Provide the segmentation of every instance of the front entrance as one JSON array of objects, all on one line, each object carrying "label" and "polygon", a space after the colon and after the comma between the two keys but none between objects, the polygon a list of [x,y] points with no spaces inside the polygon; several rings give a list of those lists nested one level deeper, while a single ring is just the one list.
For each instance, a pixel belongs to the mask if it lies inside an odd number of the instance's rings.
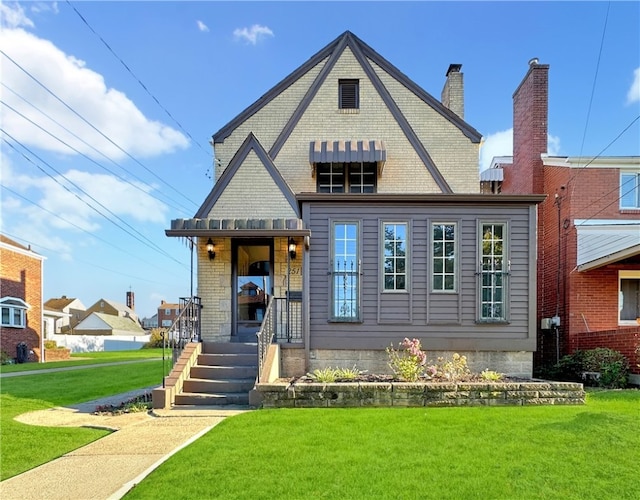
[{"label": "front entrance", "polygon": [[273,240],[234,240],[232,245],[233,253],[233,317],[232,340],[239,342],[256,342],[256,334],[259,330],[265,314],[269,300],[273,293]]}]

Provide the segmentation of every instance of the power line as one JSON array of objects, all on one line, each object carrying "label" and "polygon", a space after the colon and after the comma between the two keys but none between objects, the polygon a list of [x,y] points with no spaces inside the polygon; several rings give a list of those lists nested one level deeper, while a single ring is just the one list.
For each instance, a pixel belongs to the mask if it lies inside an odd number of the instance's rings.
[{"label": "power line", "polygon": [[[151,194],[153,188],[147,184],[141,179],[132,174],[134,178],[138,180],[151,190],[146,192],[142,187],[133,183],[109,169],[84,153],[75,148],[26,116],[1,99],[0,103],[36,127],[43,132],[86,159],[92,163],[113,175],[124,182],[148,196],[164,203],[166,202]],[[25,100],[29,104],[44,115],[83,143],[108,159],[108,157],[82,139],[32,104]],[[24,100],[24,98],[5,85],[1,84],[6,88],[12,92],[17,96]],[[181,206],[185,213],[189,213],[187,208],[182,205]],[[173,209],[180,210],[180,208],[169,204]],[[123,167],[113,162],[122,169],[126,171]]]},{"label": "power line", "polygon": [[47,172],[41,167],[23,153],[17,150],[17,148],[3,137],[2,140],[25,159],[32,164],[59,185],[88,207],[125,232],[146,246],[164,255],[182,266],[183,264],[175,259],[172,255],[163,250],[156,244],[143,235],[120,217],[90,195],[79,186],[62,174],[19,141],[9,134],[4,129],[0,128],[0,132],[2,132],[61,177],[78,190],[98,205],[133,231],[141,236],[140,237],[124,228],[93,206],[88,203],[53,176]]},{"label": "power line", "polygon": [[181,130],[205,153],[208,159],[211,159],[210,152],[207,152],[199,142],[195,140],[192,136],[181,124],[160,102],[149,90],[145,84],[140,79],[122,59],[120,56],[118,56],[112,48],[104,39],[88,22],[85,18],[69,0],[65,1],[76,13],[82,21],[88,28],[104,45],[108,50],[122,65],[126,70],[138,83],[143,89]]},{"label": "power line", "polygon": [[1,49],[0,52],[4,56],[40,86],[68,109],[119,150],[164,184],[191,203],[197,206],[197,204],[179,191],[173,186],[164,180],[147,167],[116,143],[109,137],[101,131],[85,118],[76,111],[69,105],[35,77],[18,63],[14,60]]},{"label": "power line", "polygon": [[[167,272],[165,269],[150,263],[150,262],[134,254],[115,245],[111,242],[85,229],[71,221],[49,210],[41,205],[6,186],[0,184],[1,188],[9,192],[23,200],[33,205],[47,213],[66,223],[82,232],[83,232],[130,257],[132,257],[142,262],[150,264],[157,269]],[[38,243],[37,246],[41,246]]]}]

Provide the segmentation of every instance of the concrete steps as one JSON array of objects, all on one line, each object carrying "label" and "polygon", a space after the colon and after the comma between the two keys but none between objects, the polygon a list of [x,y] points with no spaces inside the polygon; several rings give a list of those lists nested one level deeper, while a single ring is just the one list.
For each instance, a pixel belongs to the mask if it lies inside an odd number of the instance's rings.
[{"label": "concrete steps", "polygon": [[247,406],[249,402],[249,392],[254,386],[258,371],[257,360],[257,343],[248,343],[231,342],[227,343],[203,343],[202,349],[203,353],[199,355],[197,365],[192,367],[188,378],[184,383],[182,393],[175,396],[175,405],[179,407],[192,406],[225,406],[232,405]]}]

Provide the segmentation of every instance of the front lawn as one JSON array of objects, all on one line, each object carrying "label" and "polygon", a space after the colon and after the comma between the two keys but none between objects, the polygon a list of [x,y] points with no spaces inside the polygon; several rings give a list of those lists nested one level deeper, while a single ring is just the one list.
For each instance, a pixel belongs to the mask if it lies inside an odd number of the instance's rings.
[{"label": "front lawn", "polygon": [[251,412],[227,419],[203,437],[172,457],[131,491],[126,499],[189,498],[293,498],[329,498],[352,499],[364,498],[507,499],[640,499],[640,479],[638,475],[638,454],[640,450],[640,390],[589,392],[586,406],[423,408],[278,409]]},{"label": "front lawn", "polygon": [[[77,353],[72,353],[70,360],[41,363],[28,363],[4,365],[0,365],[0,373],[11,373],[15,372],[39,370],[75,366],[79,366],[144,359],[157,358],[162,358],[162,348],[152,348],[150,349],[142,349],[123,351],[108,351]],[[172,354],[171,350],[165,350],[165,357],[170,361]]]},{"label": "front lawn", "polygon": [[91,367],[79,370],[29,375],[0,379],[0,457],[0,481],[52,460],[70,451],[85,445],[107,434],[107,431],[82,428],[53,428],[33,426],[20,423],[13,420],[15,416],[32,411],[84,402],[156,384],[160,385],[162,381],[162,360],[115,366]]}]

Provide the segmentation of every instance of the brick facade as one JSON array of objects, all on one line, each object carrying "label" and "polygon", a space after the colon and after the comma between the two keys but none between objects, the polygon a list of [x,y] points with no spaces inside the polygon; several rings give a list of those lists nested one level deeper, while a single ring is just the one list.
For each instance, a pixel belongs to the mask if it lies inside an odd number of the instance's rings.
[{"label": "brick facade", "polygon": [[17,345],[21,342],[26,342],[30,351],[34,351],[34,360],[41,361],[42,311],[42,273],[43,257],[3,236],[0,240],[0,292],[2,297],[15,297],[23,300],[30,306],[25,315],[26,328],[0,327],[0,349],[14,359],[17,354]]}]

